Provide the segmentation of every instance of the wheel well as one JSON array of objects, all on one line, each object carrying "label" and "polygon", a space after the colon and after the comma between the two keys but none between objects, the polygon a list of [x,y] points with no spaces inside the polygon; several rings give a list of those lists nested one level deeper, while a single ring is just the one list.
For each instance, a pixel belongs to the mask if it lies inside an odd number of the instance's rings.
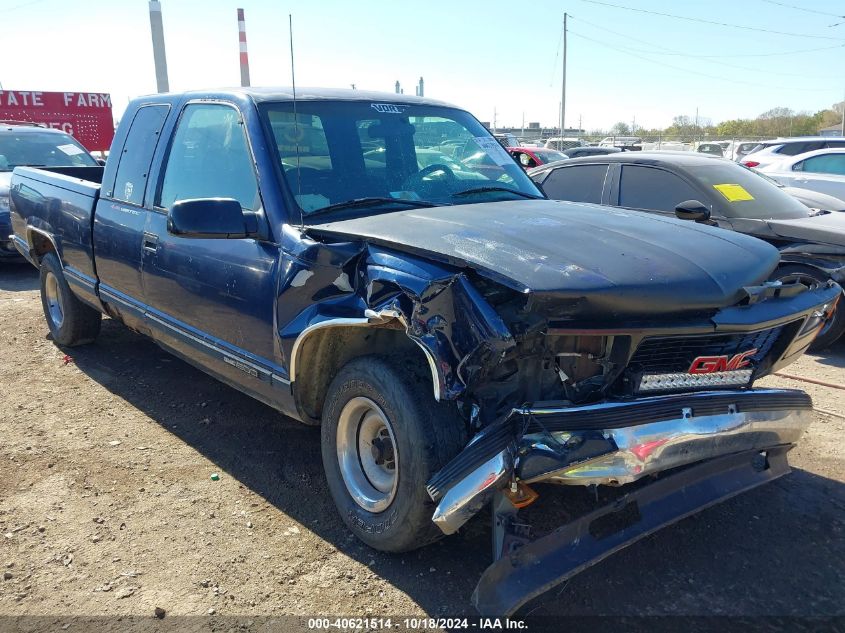
[{"label": "wheel well", "polygon": [[401,329],[386,327],[361,327],[339,326],[317,329],[304,340],[297,351],[296,365],[297,369],[293,386],[297,408],[304,422],[312,424],[319,424],[328,387],[341,368],[354,358],[366,355],[382,355],[396,359],[417,371],[432,385],[432,393],[435,393],[432,373],[426,353]]},{"label": "wheel well", "polygon": [[36,260],[40,263],[44,256],[50,252],[57,253],[54,245],[50,238],[39,232],[34,231],[30,231],[29,236],[31,247],[31,253],[34,255]]}]

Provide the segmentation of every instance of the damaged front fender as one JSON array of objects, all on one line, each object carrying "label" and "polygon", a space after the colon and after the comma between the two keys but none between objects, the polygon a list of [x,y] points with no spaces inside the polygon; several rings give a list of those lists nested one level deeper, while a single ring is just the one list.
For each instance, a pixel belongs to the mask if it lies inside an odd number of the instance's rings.
[{"label": "damaged front fender", "polygon": [[[431,370],[435,399],[455,400],[484,382],[515,346],[514,338],[499,315],[469,280],[468,271],[360,241],[324,241],[297,234],[288,235],[291,249],[282,266],[278,296],[285,299],[278,302],[276,313],[280,344],[279,355],[286,361],[291,381],[295,382],[303,365],[302,350],[307,339],[319,330],[335,327],[400,327],[424,352]],[[296,311],[290,307],[307,305],[306,310]]]}]

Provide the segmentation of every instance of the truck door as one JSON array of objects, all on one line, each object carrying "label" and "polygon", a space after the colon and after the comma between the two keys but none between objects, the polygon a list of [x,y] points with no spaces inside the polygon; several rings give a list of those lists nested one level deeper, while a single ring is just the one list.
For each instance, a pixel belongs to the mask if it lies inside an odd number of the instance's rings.
[{"label": "truck door", "polygon": [[93,233],[95,259],[101,299],[117,311],[130,326],[144,330],[143,316],[144,312],[141,278],[141,265],[144,234],[148,211],[144,204],[151,164],[170,105],[144,105],[136,111],[122,147],[114,149],[108,161],[117,161],[116,171],[105,176],[95,213]]},{"label": "truck door", "polygon": [[250,378],[272,382],[272,376],[285,373],[273,364],[274,350],[273,322],[276,272],[279,251],[277,245],[251,238],[237,239],[205,239],[174,236],[167,232],[167,210],[178,200],[208,198],[234,198],[246,210],[260,212],[262,208],[253,156],[239,111],[230,104],[207,101],[187,104],[181,113],[164,160],[154,206],[145,231],[143,286],[154,336],[178,352],[192,357],[232,380],[249,384]]}]

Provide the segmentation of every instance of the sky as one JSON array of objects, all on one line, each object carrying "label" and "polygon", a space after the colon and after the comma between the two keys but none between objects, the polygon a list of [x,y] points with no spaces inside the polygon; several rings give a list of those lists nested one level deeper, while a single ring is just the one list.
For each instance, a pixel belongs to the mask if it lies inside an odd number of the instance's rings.
[{"label": "sky", "polygon": [[[482,120],[517,127],[535,120],[546,126],[558,125],[561,88],[563,14],[568,12],[566,126],[606,130],[619,121],[651,128],[668,126],[678,114],[713,121],[754,117],[776,106],[813,112],[845,99],[845,16],[843,0],[712,0],[692,3],[655,0],[479,0],[410,2],[399,0],[161,0],[171,91],[239,85],[237,7],[245,9],[252,85],[291,85],[288,15],[293,15],[296,79],[298,86],[351,87],[392,92],[397,79],[409,95],[422,75],[426,95],[461,106]],[[0,0],[0,86],[5,90],[110,92],[117,120],[131,97],[156,92],[147,0]],[[750,28],[744,29],[692,21],[703,20]],[[647,11],[685,16],[691,20],[664,17]]]}]

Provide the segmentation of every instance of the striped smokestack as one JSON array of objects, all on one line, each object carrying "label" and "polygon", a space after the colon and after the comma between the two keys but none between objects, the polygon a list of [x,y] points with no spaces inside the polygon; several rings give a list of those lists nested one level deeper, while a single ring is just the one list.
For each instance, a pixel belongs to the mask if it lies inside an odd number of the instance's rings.
[{"label": "striped smokestack", "polygon": [[250,86],[249,64],[247,48],[247,44],[245,26],[244,9],[237,8],[239,36],[240,60],[241,87],[246,87]]}]

